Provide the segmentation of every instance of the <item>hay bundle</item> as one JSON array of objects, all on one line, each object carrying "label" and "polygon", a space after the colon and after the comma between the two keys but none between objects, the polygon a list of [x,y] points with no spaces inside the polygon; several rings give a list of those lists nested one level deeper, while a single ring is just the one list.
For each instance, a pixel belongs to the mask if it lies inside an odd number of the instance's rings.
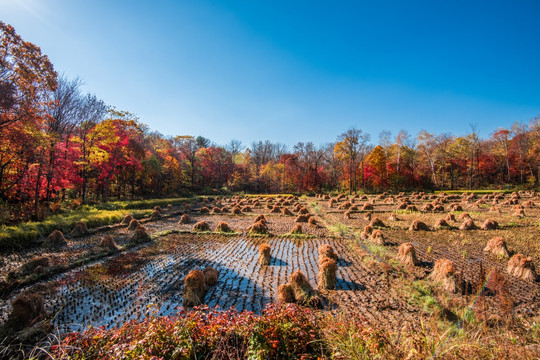
[{"label": "hay bundle", "polygon": [[205,283],[207,286],[211,286],[216,284],[218,280],[219,275],[219,271],[215,269],[212,267],[207,267],[202,270],[205,279]]},{"label": "hay bundle", "polygon": [[418,210],[416,206],[414,205],[408,205],[405,210],[409,212],[418,212]]},{"label": "hay bundle", "polygon": [[161,218],[161,212],[157,210],[153,210],[151,216],[151,220],[157,220]]},{"label": "hay bundle", "polygon": [[82,222],[84,221],[78,221],[74,229],[72,230],[71,235],[72,236],[76,237],[85,235],[89,233],[86,223]]},{"label": "hay bundle", "polygon": [[140,222],[138,220],[134,219],[133,218],[130,222],[128,227],[127,230],[131,231],[136,229],[136,228],[140,226]]},{"label": "hay bundle", "polygon": [[270,233],[269,232],[268,227],[266,221],[263,219],[253,223],[249,228],[248,226],[247,232],[251,234],[259,234],[261,235]]},{"label": "hay bundle", "polygon": [[302,226],[298,223],[296,223],[293,227],[290,232],[292,234],[302,234],[303,232]]},{"label": "hay bundle", "polygon": [[443,205],[439,204],[438,204],[434,206],[432,210],[434,212],[444,212],[445,210]]},{"label": "hay bundle", "polygon": [[456,218],[455,218],[454,214],[449,213],[446,217],[445,220],[447,221],[451,221],[456,222]]},{"label": "hay bundle", "polygon": [[382,220],[377,217],[373,217],[375,218],[372,218],[369,225],[372,227],[382,227],[382,228],[386,227],[386,226]]},{"label": "hay bundle", "polygon": [[45,268],[47,268],[50,264],[50,258],[46,256],[41,256],[39,257],[35,257],[26,263],[21,266],[17,271],[18,275],[25,276],[34,273],[38,273],[43,272]]},{"label": "hay bundle", "polygon": [[519,205],[516,205],[512,206],[512,210],[515,211],[524,209],[524,207],[523,206],[518,204]]},{"label": "hay bundle", "polygon": [[270,213],[280,213],[282,210],[281,206],[277,205],[274,205],[271,210]]},{"label": "hay bundle", "polygon": [[190,215],[184,214],[180,217],[179,224],[189,224],[191,221],[190,217],[188,216]]},{"label": "hay bundle", "polygon": [[348,209],[346,212],[345,210],[344,217],[346,219],[351,219],[351,213]]},{"label": "hay bundle", "polygon": [[308,221],[308,225],[313,226],[318,226],[317,222],[315,217],[310,217]]},{"label": "hay bundle", "polygon": [[497,256],[508,258],[510,257],[510,254],[505,241],[502,237],[493,237],[493,238],[489,240],[485,248],[484,247],[484,252],[489,252]]},{"label": "hay bundle", "polygon": [[299,214],[303,214],[304,215],[309,214],[309,210],[306,208],[305,207],[301,207],[299,210]]},{"label": "hay bundle", "polygon": [[398,210],[402,210],[406,209],[409,204],[406,203],[406,202],[402,202],[398,204],[396,208]]},{"label": "hay bundle", "polygon": [[184,205],[184,210],[187,211],[191,211],[191,204],[187,203],[185,204]]},{"label": "hay bundle", "polygon": [[118,248],[112,236],[110,235],[106,235],[101,238],[98,246],[102,248],[108,249],[109,251],[114,252],[118,251]]},{"label": "hay bundle", "polygon": [[285,303],[293,303],[295,302],[293,289],[291,285],[287,284],[283,284],[278,287],[278,301]]},{"label": "hay bundle", "polygon": [[258,263],[262,266],[266,265],[270,265],[271,261],[271,253],[270,255],[271,247],[266,243],[264,243],[259,246],[259,254]]},{"label": "hay bundle", "polygon": [[130,243],[138,244],[146,242],[151,240],[150,236],[147,234],[146,229],[142,226],[139,225],[131,235],[129,239]]},{"label": "hay bundle", "polygon": [[396,214],[392,212],[392,214],[391,212],[388,218],[389,221],[399,221],[399,220]]},{"label": "hay bundle", "polygon": [[295,212],[299,212],[302,207],[301,204],[297,203],[293,208],[293,209]]},{"label": "hay bundle", "polygon": [[486,219],[482,225],[481,228],[483,230],[494,230],[498,229],[498,223],[494,220],[490,219]]},{"label": "hay bundle", "polygon": [[489,211],[495,213],[499,214],[501,213],[500,209],[496,206],[492,206]]},{"label": "hay bundle", "polygon": [[221,208],[217,207],[213,207],[212,211],[214,215],[215,214],[219,214],[222,213]]},{"label": "hay bundle", "polygon": [[507,267],[507,272],[512,275],[526,281],[536,281],[536,274],[534,265],[532,257],[527,257],[522,254],[515,254],[509,261]]},{"label": "hay bundle", "polygon": [[224,213],[229,213],[230,211],[228,207],[227,206],[223,206],[221,209],[221,212]]},{"label": "hay bundle", "polygon": [[365,225],[367,226],[364,226],[363,232],[361,233],[361,237],[364,239],[368,239],[370,236],[374,228],[369,225]]},{"label": "hay bundle", "polygon": [[336,288],[337,278],[336,274],[338,268],[337,264],[335,260],[329,258],[325,258],[319,265],[319,272],[317,278],[317,283],[319,290],[323,289],[330,290]]},{"label": "hay bundle", "polygon": [[514,213],[513,215],[518,217],[523,218],[525,216],[524,209],[520,208],[522,209],[517,209]]},{"label": "hay bundle", "polygon": [[434,225],[435,230],[436,229],[445,228],[450,228],[450,226],[446,220],[444,219],[438,219]]},{"label": "hay bundle", "polygon": [[241,209],[242,212],[252,212],[252,208],[250,206],[246,205],[247,206],[243,206]]},{"label": "hay bundle", "polygon": [[328,202],[328,205],[331,209],[336,201],[334,200],[336,199],[331,198]]},{"label": "hay bundle", "polygon": [[453,204],[450,206],[450,210],[455,212],[462,211],[463,211],[463,209],[461,205],[457,204]]},{"label": "hay bundle", "polygon": [[374,206],[370,203],[364,203],[361,209],[363,211],[370,211],[374,210]]},{"label": "hay bundle", "polygon": [[309,214],[301,214],[296,217],[295,222],[308,222],[311,215]]},{"label": "hay bundle", "polygon": [[5,325],[15,331],[21,330],[30,326],[37,320],[45,316],[44,302],[42,297],[33,293],[25,293],[17,296],[12,303],[12,310]]},{"label": "hay bundle", "polygon": [[202,220],[194,224],[192,231],[197,232],[201,232],[210,231],[210,227],[208,223],[206,221]]},{"label": "hay bundle", "polygon": [[406,242],[401,244],[398,249],[398,258],[404,263],[409,266],[418,266],[420,265],[420,261],[418,260],[414,246],[410,242]]},{"label": "hay bundle", "polygon": [[242,211],[240,207],[238,206],[234,206],[232,210],[232,213],[236,215],[238,215],[242,214]]},{"label": "hay bundle", "polygon": [[363,217],[365,219],[363,220],[370,221],[372,217],[372,213],[370,212],[366,213],[365,213]]},{"label": "hay bundle", "polygon": [[337,208],[341,210],[345,209],[348,209],[353,205],[349,202],[346,202],[342,204]]},{"label": "hay bundle", "polygon": [[156,212],[162,213],[163,211],[163,209],[159,206],[155,206],[153,209],[153,211],[158,211]]},{"label": "hay bundle", "polygon": [[289,283],[292,289],[294,298],[296,302],[302,305],[306,305],[315,306],[320,304],[320,300],[308,280],[303,273],[299,270],[298,270],[292,274],[289,279]]},{"label": "hay bundle", "polygon": [[377,230],[373,230],[370,237],[372,242],[378,245],[386,245],[386,238],[383,233],[380,229],[375,229]]},{"label": "hay bundle", "polygon": [[458,292],[461,288],[455,273],[455,269],[454,265],[452,261],[447,259],[440,259],[435,262],[434,268],[432,272],[429,276],[432,280],[442,283],[443,288],[447,291],[454,293]]},{"label": "hay bundle", "polygon": [[354,205],[350,207],[349,210],[352,211],[358,211],[358,205]]},{"label": "hay bundle", "polygon": [[204,299],[204,296],[206,292],[206,281],[204,273],[200,270],[196,269],[190,272],[186,277],[184,281],[184,288],[183,307],[189,307],[201,305]]},{"label": "hay bundle", "polygon": [[421,210],[424,212],[428,212],[433,210],[433,205],[430,203],[428,203],[424,205]]},{"label": "hay bundle", "polygon": [[255,223],[262,220],[265,224],[267,222],[265,216],[262,214],[258,214],[260,215],[257,215],[253,222],[254,223]]},{"label": "hay bundle", "polygon": [[423,222],[416,219],[414,219],[409,228],[410,231],[429,231],[430,229],[428,225]]},{"label": "hay bundle", "polygon": [[477,228],[477,227],[472,219],[468,219],[463,222],[463,224],[458,228],[461,230],[476,230]]},{"label": "hay bundle", "polygon": [[216,227],[215,231],[218,232],[228,233],[233,232],[233,231],[226,222],[220,221]]},{"label": "hay bundle", "polygon": [[67,246],[67,242],[62,232],[58,230],[54,230],[47,238],[44,242],[43,245],[45,248],[53,250],[55,249],[59,249],[63,248]]},{"label": "hay bundle", "polygon": [[338,258],[332,246],[328,244],[323,244],[319,246],[318,251],[318,260],[320,265],[324,260],[328,258],[333,260],[337,262]]},{"label": "hay bundle", "polygon": [[462,213],[459,217],[460,220],[472,220],[471,216],[467,213]]},{"label": "hay bundle", "polygon": [[293,214],[289,209],[285,207],[286,208],[284,208],[281,210],[281,214],[287,216],[292,216]]},{"label": "hay bundle", "polygon": [[210,213],[210,209],[207,207],[201,207],[199,211],[199,212],[201,215],[205,215]]},{"label": "hay bundle", "polygon": [[522,204],[524,208],[534,208],[536,206],[534,202],[530,200],[526,200],[528,201],[523,202],[523,204]]},{"label": "hay bundle", "polygon": [[130,223],[133,219],[133,217],[129,214],[127,214],[124,218],[121,223],[123,225],[129,225]]}]

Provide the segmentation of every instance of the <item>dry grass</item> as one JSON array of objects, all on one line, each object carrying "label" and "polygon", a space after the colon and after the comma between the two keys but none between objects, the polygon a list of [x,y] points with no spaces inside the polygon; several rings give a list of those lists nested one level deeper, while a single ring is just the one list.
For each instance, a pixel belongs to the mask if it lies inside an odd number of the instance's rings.
[{"label": "dry grass", "polygon": [[430,229],[428,225],[423,222],[416,219],[414,219],[409,228],[410,231],[430,231]]},{"label": "dry grass", "polygon": [[494,238],[490,239],[483,251],[485,252],[489,252],[495,255],[500,257],[509,258],[510,254],[505,241],[502,237],[492,237]]},{"label": "dry grass", "polygon": [[507,272],[511,275],[527,281],[536,281],[536,274],[534,265],[532,257],[527,257],[522,254],[515,254],[509,261],[507,267]]},{"label": "dry grass", "polygon": [[219,271],[215,269],[212,267],[207,267],[202,271],[205,279],[205,283],[207,286],[211,286],[216,284],[218,280],[219,275]]},{"label": "dry grass", "polygon": [[208,223],[206,221],[202,220],[194,224],[192,231],[197,232],[203,232],[210,231],[210,227]]},{"label": "dry grass", "polygon": [[330,258],[325,258],[319,265],[319,271],[317,279],[317,283],[319,290],[325,289],[326,290],[331,290],[336,288],[336,284],[337,280],[336,273],[338,268],[337,264],[335,260]]},{"label": "dry grass", "polygon": [[43,247],[53,250],[58,250],[67,246],[67,242],[62,232],[58,230],[54,230],[47,238],[43,243]]},{"label": "dry grass", "polygon": [[420,261],[418,260],[414,246],[409,242],[405,243],[403,243],[399,246],[398,251],[398,258],[404,263],[409,266],[418,266],[420,265]]},{"label": "dry grass", "polygon": [[264,243],[259,246],[259,255],[258,262],[261,266],[270,265],[271,261],[271,256],[270,251],[271,253],[271,246],[266,243]]},{"label": "dry grass", "polygon": [[200,270],[196,269],[191,271],[186,277],[184,281],[184,286],[183,307],[191,307],[201,305],[204,299],[204,296],[206,292],[206,279],[204,273]]},{"label": "dry grass", "polygon": [[133,218],[130,222],[128,227],[127,230],[131,231],[136,229],[136,228],[140,226],[140,222],[138,220],[134,219]]}]

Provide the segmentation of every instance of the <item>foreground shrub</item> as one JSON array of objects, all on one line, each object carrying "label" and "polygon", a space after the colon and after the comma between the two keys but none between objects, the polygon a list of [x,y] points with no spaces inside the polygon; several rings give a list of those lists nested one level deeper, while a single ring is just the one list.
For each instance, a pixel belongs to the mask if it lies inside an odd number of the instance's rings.
[{"label": "foreground shrub", "polygon": [[219,358],[239,359],[243,358],[272,359],[313,359],[330,357],[323,339],[323,329],[319,314],[309,309],[290,304],[273,304],[267,306],[260,316],[247,312],[239,313],[233,309],[225,312],[209,311],[205,307],[188,312],[181,312],[173,317],[148,317],[140,323],[133,321],[125,323],[121,328],[108,330],[93,328],[83,333],[72,333],[55,349],[54,358],[105,359],[202,359]]}]

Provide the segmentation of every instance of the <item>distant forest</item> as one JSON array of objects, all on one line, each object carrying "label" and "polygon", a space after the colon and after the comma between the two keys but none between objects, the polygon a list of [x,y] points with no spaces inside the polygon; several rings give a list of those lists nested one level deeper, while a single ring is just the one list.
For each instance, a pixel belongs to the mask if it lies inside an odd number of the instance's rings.
[{"label": "distant forest", "polygon": [[479,137],[480,130],[473,124],[467,129],[468,135],[438,134],[422,131],[415,136],[402,129],[396,133],[385,131],[373,137],[358,128],[350,129],[323,145],[300,142],[291,147],[266,140],[243,144],[235,139],[223,147],[202,136],[184,135],[169,137],[153,131],[130,112],[117,110],[94,95],[82,93],[80,80],[58,75],[46,55],[41,53],[40,48],[22,39],[11,26],[0,22],[0,203],[36,214],[41,206],[50,207],[63,202],[78,203],[134,198],[175,196],[188,193],[220,193],[235,192],[264,193],[296,193],[334,191],[397,191],[417,189],[449,189],[504,188],[514,184],[526,189],[538,186],[540,174],[540,117],[512,124],[511,128],[481,129],[487,137]]}]

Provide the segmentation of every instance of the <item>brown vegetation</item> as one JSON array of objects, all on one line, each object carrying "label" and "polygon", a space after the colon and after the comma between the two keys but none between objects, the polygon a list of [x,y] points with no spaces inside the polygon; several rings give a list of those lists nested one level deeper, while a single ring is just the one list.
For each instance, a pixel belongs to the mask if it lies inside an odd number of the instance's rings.
[{"label": "brown vegetation", "polygon": [[489,240],[486,246],[483,251],[485,252],[489,252],[497,256],[508,258],[510,257],[510,253],[507,247],[505,240],[501,237],[493,237],[493,238]]},{"label": "brown vegetation", "polygon": [[210,231],[210,227],[208,223],[206,221],[202,220],[194,224],[192,231],[197,232],[203,232]]},{"label": "brown vegetation", "polygon": [[409,266],[418,266],[420,265],[420,261],[418,260],[414,246],[410,242],[406,242],[401,244],[398,249],[398,258],[404,263]]},{"label": "brown vegetation", "polygon": [[528,281],[536,281],[536,274],[534,265],[532,257],[527,257],[522,254],[515,254],[509,261],[507,267],[507,272],[512,275],[521,279]]},{"label": "brown vegetation", "polygon": [[190,272],[186,277],[184,281],[184,288],[183,307],[189,307],[201,305],[204,299],[204,296],[206,292],[206,281],[204,273],[200,270],[196,269]]},{"label": "brown vegetation", "polygon": [[258,263],[262,266],[266,265],[270,265],[271,261],[271,253],[270,255],[271,247],[266,243],[264,243],[259,246],[259,254]]}]

